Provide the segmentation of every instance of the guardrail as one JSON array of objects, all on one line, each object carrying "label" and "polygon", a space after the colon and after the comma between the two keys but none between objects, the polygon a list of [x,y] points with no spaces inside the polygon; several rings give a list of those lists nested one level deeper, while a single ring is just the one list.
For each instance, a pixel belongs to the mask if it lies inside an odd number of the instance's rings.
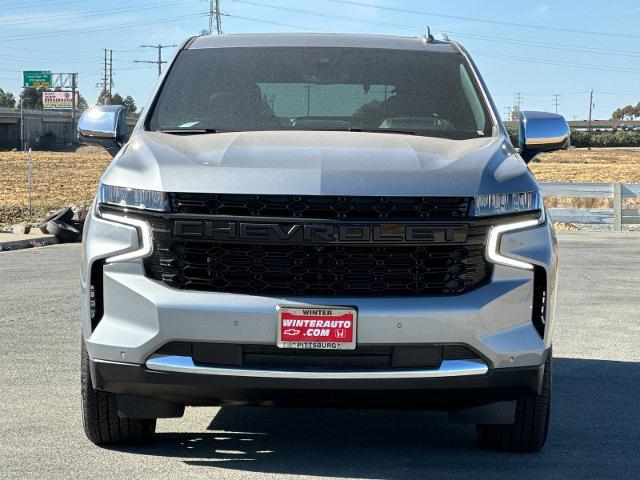
[{"label": "guardrail", "polygon": [[554,222],[578,223],[587,224],[608,224],[613,225],[613,231],[622,231],[622,225],[629,224],[640,224],[640,208],[623,208],[623,199],[640,197],[640,184],[596,183],[557,183],[541,183],[541,190],[544,197],[569,197],[608,198],[613,199],[613,208],[549,208],[549,214]]}]

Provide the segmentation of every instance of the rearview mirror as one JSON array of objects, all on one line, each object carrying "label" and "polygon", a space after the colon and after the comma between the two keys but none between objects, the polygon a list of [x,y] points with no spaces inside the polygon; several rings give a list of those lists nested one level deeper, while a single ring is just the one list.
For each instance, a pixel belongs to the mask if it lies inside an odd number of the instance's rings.
[{"label": "rearview mirror", "polygon": [[539,153],[569,148],[570,143],[570,130],[568,124],[562,115],[544,112],[526,111],[522,111],[520,115],[519,139],[520,145],[520,154],[524,161],[528,163]]},{"label": "rearview mirror", "polygon": [[110,105],[108,106],[95,106],[85,111],[82,115],[78,123],[78,131],[80,140],[87,143],[101,145],[114,157],[122,147],[126,140],[126,117],[123,105]]}]

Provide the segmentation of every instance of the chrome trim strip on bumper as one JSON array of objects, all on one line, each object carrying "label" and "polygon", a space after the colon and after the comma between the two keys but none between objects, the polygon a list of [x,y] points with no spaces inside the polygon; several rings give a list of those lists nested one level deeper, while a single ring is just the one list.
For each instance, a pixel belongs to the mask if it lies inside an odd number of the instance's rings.
[{"label": "chrome trim strip on bumper", "polygon": [[288,379],[326,379],[330,380],[351,379],[373,380],[378,379],[406,379],[439,378],[478,375],[482,375],[488,372],[488,366],[479,360],[444,360],[439,369],[366,371],[304,371],[270,370],[201,366],[195,364],[190,356],[154,355],[147,360],[146,367],[155,371],[241,377]]}]

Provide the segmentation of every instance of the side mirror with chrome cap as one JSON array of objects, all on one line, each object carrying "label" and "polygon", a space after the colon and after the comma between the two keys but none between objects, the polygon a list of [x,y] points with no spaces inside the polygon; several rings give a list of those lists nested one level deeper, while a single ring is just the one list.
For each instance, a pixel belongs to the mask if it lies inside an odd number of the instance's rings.
[{"label": "side mirror with chrome cap", "polygon": [[570,144],[570,128],[564,117],[560,115],[546,112],[526,111],[520,112],[519,138],[520,145],[519,154],[527,164],[539,153],[569,148]]},{"label": "side mirror with chrome cap", "polygon": [[113,158],[124,145],[126,139],[126,119],[125,110],[122,105],[106,105],[92,107],[83,113],[78,123],[78,128],[79,140],[84,142],[103,146]]}]

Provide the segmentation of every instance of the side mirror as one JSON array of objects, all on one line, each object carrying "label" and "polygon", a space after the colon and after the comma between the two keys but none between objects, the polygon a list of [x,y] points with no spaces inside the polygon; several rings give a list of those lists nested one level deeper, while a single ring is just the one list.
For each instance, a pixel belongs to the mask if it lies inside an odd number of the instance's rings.
[{"label": "side mirror", "polygon": [[125,110],[122,105],[109,105],[107,106],[95,106],[85,111],[78,122],[78,132],[80,141],[103,146],[113,158],[122,147],[126,140],[126,119]]},{"label": "side mirror", "polygon": [[563,116],[551,113],[530,111],[522,111],[520,115],[519,137],[520,147],[520,155],[527,164],[539,153],[569,148],[570,142],[570,130],[568,124]]}]

